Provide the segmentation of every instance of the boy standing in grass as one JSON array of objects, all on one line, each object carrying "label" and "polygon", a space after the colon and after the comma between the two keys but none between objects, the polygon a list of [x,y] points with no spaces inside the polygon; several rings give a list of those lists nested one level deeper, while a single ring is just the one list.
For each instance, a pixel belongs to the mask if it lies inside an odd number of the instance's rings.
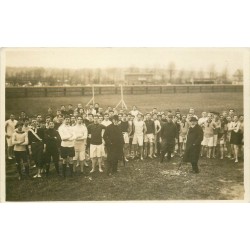
[{"label": "boy standing in grass", "polygon": [[33,177],[36,178],[40,178],[41,176],[41,171],[43,163],[43,153],[45,152],[46,146],[44,143],[44,129],[39,127],[38,128],[38,123],[36,119],[34,118],[32,121],[32,126],[29,131],[28,133],[29,151],[31,156],[32,154],[32,157],[38,169],[37,174]]},{"label": "boy standing in grass", "polygon": [[77,161],[79,160],[80,167],[81,173],[83,173],[84,167],[84,161],[86,166],[87,165],[85,161],[86,139],[87,141],[88,132],[86,126],[83,122],[83,118],[80,116],[78,116],[76,125],[74,127],[75,139],[74,144],[75,152],[74,163],[75,161],[74,168],[74,172],[76,169]]},{"label": "boy standing in grass", "polygon": [[102,167],[103,147],[102,142],[103,144],[102,134],[103,136],[103,130],[105,130],[105,126],[99,123],[97,114],[94,117],[94,123],[93,123],[88,126],[88,130],[90,141],[90,157],[92,161],[92,170],[89,172],[92,173],[95,171],[95,166],[98,160],[99,172],[103,172]]},{"label": "boy standing in grass", "polygon": [[26,147],[28,144],[28,136],[26,132],[22,131],[23,125],[23,123],[22,122],[18,122],[16,125],[17,130],[13,133],[12,140],[12,145],[14,145],[14,151],[17,168],[18,174],[19,174],[18,179],[21,180],[22,178],[21,162],[23,162],[23,164],[25,168],[25,173],[28,177],[29,175],[29,169],[27,152]]},{"label": "boy standing in grass", "polygon": [[45,154],[46,172],[46,176],[50,175],[49,174],[51,158],[52,157],[57,174],[59,175],[59,149],[58,149],[60,141],[58,132],[55,130],[53,121],[51,121],[50,120],[48,129],[45,130],[45,139],[46,149]]},{"label": "boy standing in grass", "polygon": [[60,150],[61,152],[61,156],[63,159],[62,166],[63,164],[63,177],[66,177],[66,171],[67,163],[69,164],[70,172],[71,177],[73,174],[73,157],[75,156],[74,143],[75,138],[74,131],[73,132],[74,127],[70,126],[70,118],[69,116],[65,116],[64,123],[59,127],[58,131],[61,138],[61,146]]},{"label": "boy standing in grass", "polygon": [[15,120],[15,118],[14,114],[11,114],[10,117],[10,119],[5,122],[5,128],[7,144],[8,148],[7,146],[7,155],[9,160],[12,160],[14,155],[13,154],[12,136],[14,132],[16,124],[17,124],[17,120]]}]

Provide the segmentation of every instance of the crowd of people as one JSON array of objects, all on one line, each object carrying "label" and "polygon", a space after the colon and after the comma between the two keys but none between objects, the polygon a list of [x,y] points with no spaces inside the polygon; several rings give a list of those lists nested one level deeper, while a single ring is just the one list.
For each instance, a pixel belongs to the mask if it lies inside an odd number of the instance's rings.
[{"label": "crowd of people", "polygon": [[[109,107],[105,110],[97,103],[86,108],[79,104],[74,108],[70,103],[67,108],[63,104],[55,113],[50,107],[45,114],[39,113],[28,117],[24,110],[19,115],[11,114],[5,124],[6,138],[6,148],[7,160],[15,159],[19,179],[30,176],[31,165],[35,166],[38,172],[32,178],[37,178],[50,175],[50,166],[52,161],[58,175],[65,177],[72,176],[78,171],[87,176],[96,171],[103,172],[106,163],[106,173],[111,176],[117,172],[119,161],[127,162],[136,159],[144,160],[158,158],[160,162],[169,161],[176,155],[180,156],[183,162],[191,162],[194,174],[199,172],[198,163],[199,157],[217,158],[222,160],[226,158],[231,159],[236,163],[243,158],[244,132],[244,116],[236,113],[233,108],[220,113],[212,111],[202,113],[200,117],[196,114],[194,109],[190,108],[187,114],[183,113],[179,109],[163,112],[154,107],[150,112],[143,113],[134,106],[131,111]],[[85,168],[91,164],[91,170]]]}]

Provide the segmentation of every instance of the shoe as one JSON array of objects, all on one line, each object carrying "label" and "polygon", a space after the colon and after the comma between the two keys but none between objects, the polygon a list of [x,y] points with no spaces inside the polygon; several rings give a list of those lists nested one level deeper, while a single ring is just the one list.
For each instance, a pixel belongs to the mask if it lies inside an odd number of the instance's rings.
[{"label": "shoe", "polygon": [[84,164],[85,167],[88,167],[89,166],[86,161]]},{"label": "shoe", "polygon": [[223,160],[223,157],[220,157],[221,160]]},{"label": "shoe", "polygon": [[125,156],[124,160],[127,162],[129,161]]},{"label": "shoe", "polygon": [[99,172],[103,172],[103,170],[101,169],[99,169]]},{"label": "shoe", "polygon": [[235,159],[235,163],[238,163],[238,159]]},{"label": "shoe", "polygon": [[148,157],[151,159],[153,159],[153,157],[149,155]]},{"label": "shoe", "polygon": [[90,173],[92,173],[96,170],[93,169],[91,169]]},{"label": "shoe", "polygon": [[143,160],[144,160],[142,156],[140,159]]},{"label": "shoe", "polygon": [[9,161],[10,160],[14,159],[12,157],[8,157]]},{"label": "shoe", "polygon": [[154,154],[153,157],[156,158],[158,157]]},{"label": "shoe", "polygon": [[191,170],[191,173],[196,174],[197,174],[201,171],[197,170]]},{"label": "shoe", "polygon": [[34,176],[32,177],[34,178],[39,178],[43,177],[39,174],[38,174]]}]

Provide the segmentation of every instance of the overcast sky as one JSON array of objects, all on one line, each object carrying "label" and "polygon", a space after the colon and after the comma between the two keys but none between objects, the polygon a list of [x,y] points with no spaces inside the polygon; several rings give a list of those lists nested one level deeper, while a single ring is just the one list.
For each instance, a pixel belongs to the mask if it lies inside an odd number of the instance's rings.
[{"label": "overcast sky", "polygon": [[132,66],[141,67],[166,67],[171,61],[175,62],[177,69],[194,70],[198,70],[202,69],[206,72],[213,63],[217,71],[222,71],[226,66],[231,74],[238,68],[243,69],[243,49],[231,48],[147,48],[64,48],[50,49],[46,48],[36,49],[6,49],[6,66],[27,67],[32,66],[45,67],[68,68],[86,68],[119,67],[128,67]]}]

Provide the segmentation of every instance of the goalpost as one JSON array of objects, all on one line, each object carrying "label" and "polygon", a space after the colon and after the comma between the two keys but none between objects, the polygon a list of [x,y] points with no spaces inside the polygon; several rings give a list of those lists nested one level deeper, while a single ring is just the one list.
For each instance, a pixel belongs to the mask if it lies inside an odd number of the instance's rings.
[{"label": "goalpost", "polygon": [[[121,98],[119,102],[116,106],[115,108],[117,108],[120,104],[122,107],[122,109],[126,109],[127,111],[127,106],[124,100],[123,89],[123,85],[120,85],[121,91]],[[92,97],[86,105],[87,106],[91,104],[93,104],[94,106],[95,102],[95,92],[94,85],[92,85]]]},{"label": "goalpost", "polygon": [[95,98],[94,85],[92,85],[92,98],[90,100],[86,105],[87,107],[89,104],[93,104],[94,106],[95,102]]},{"label": "goalpost", "polygon": [[123,89],[123,85],[122,84],[120,85],[121,89],[121,99],[118,104],[117,104],[115,108],[117,108],[120,104],[122,107],[122,109],[126,109],[127,111],[127,106],[124,100]]}]

